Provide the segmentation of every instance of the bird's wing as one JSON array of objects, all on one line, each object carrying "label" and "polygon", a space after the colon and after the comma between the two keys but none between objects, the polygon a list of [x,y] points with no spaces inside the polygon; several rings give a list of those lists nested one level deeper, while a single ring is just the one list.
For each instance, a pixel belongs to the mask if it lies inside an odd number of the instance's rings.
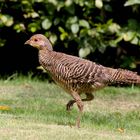
[{"label": "bird's wing", "polygon": [[105,72],[104,74],[105,67],[102,66],[87,60],[79,58],[79,57],[72,56],[64,54],[63,55],[56,63],[57,63],[56,72],[59,77],[65,79],[63,80],[68,80],[74,82],[89,83],[93,83],[97,81],[104,82],[106,82],[108,80],[108,76]]}]

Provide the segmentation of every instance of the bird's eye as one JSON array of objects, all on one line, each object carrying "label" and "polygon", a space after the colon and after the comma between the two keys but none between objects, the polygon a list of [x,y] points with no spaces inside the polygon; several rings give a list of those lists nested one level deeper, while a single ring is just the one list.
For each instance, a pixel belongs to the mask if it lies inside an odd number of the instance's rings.
[{"label": "bird's eye", "polygon": [[34,39],[35,42],[39,41],[37,40],[39,39]]}]

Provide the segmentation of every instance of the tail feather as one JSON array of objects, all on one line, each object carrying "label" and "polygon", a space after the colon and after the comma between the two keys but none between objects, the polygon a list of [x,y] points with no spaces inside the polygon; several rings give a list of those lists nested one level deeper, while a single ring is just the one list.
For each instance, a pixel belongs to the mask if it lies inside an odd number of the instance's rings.
[{"label": "tail feather", "polygon": [[130,71],[129,70],[119,69],[114,69],[114,71],[112,75],[110,80],[112,83],[125,84],[140,84],[140,76],[136,74],[138,73]]}]

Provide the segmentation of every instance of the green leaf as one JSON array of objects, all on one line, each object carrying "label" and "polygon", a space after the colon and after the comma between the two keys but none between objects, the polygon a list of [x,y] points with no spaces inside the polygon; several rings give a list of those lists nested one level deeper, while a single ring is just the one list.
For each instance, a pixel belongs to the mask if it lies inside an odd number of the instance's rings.
[{"label": "green leaf", "polygon": [[76,34],[77,32],[78,34],[79,28],[79,24],[75,24],[77,23],[71,25],[71,29],[72,33]]},{"label": "green leaf", "polygon": [[120,30],[120,26],[118,24],[114,23],[112,23],[112,24],[108,26],[108,30],[112,33],[116,33]]},{"label": "green leaf", "polygon": [[29,31],[33,32],[32,33],[36,32],[39,28],[39,25],[36,23],[30,23],[28,26]]},{"label": "green leaf", "polygon": [[30,13],[32,18],[36,18],[40,16],[39,15],[37,12],[33,12],[31,13]]},{"label": "green leaf", "polygon": [[58,27],[58,29],[61,33],[65,33],[65,31],[62,27]]},{"label": "green leaf", "polygon": [[130,65],[130,68],[134,68],[133,69],[137,67],[135,63],[133,61]]},{"label": "green leaf", "polygon": [[62,33],[60,36],[60,38],[62,41],[68,37],[68,34],[66,33]]},{"label": "green leaf", "polygon": [[69,17],[66,22],[66,24],[70,25],[76,23],[78,20],[77,16],[72,16],[74,17]]},{"label": "green leaf", "polygon": [[54,34],[52,34],[49,38],[52,43],[54,44],[57,40],[57,36]]},{"label": "green leaf", "polygon": [[84,28],[80,30],[80,35],[81,37],[85,37],[88,33],[88,29]]},{"label": "green leaf", "polygon": [[4,15],[0,14],[0,19],[3,24],[8,27],[12,26],[14,23],[13,17],[8,15]]},{"label": "green leaf", "polygon": [[140,4],[140,0],[127,0],[124,5],[125,6],[130,6],[138,4]]},{"label": "green leaf", "polygon": [[54,23],[55,26],[59,24],[60,22],[60,18],[55,18],[53,23]]},{"label": "green leaf", "polygon": [[6,41],[6,40],[0,38],[0,47],[3,47],[5,45]]},{"label": "green leaf", "polygon": [[91,51],[90,48],[86,47],[87,48],[80,48],[79,52],[79,56],[84,58],[85,57],[89,54],[90,54]]},{"label": "green leaf", "polygon": [[112,47],[116,47],[117,45],[116,41],[115,40],[111,40],[110,42],[109,40],[109,45]]},{"label": "green leaf", "polygon": [[136,33],[132,31],[129,31],[123,34],[123,38],[125,41],[129,41],[133,39]]},{"label": "green leaf", "polygon": [[135,45],[137,45],[139,43],[139,39],[135,36],[133,40],[131,40],[131,43]]},{"label": "green leaf", "polygon": [[79,20],[79,25],[86,28],[90,28],[90,26],[88,22],[89,21],[87,21],[83,19],[81,20]]},{"label": "green leaf", "polygon": [[128,28],[133,29],[131,30],[135,30],[139,29],[140,24],[138,23],[136,19],[128,19]]},{"label": "green leaf", "polygon": [[105,11],[112,12],[112,6],[108,4],[105,4],[104,7]]},{"label": "green leaf", "polygon": [[68,7],[72,5],[73,1],[71,0],[66,0],[65,3],[66,6]]},{"label": "green leaf", "polygon": [[64,41],[63,40],[68,37],[68,33],[61,27],[58,27],[58,29],[61,33],[60,38],[60,40]]},{"label": "green leaf", "polygon": [[42,28],[46,30],[50,29],[51,25],[52,27],[52,22],[47,18],[43,20],[42,23]]},{"label": "green leaf", "polygon": [[99,34],[95,29],[92,29],[88,30],[88,35],[92,37],[96,37],[100,35]]},{"label": "green leaf", "polygon": [[14,25],[14,31],[15,29],[17,33],[18,33],[25,30],[26,29],[24,24],[23,23],[19,23]]},{"label": "green leaf", "polygon": [[95,0],[95,6],[100,9],[103,7],[103,1],[101,0]]}]

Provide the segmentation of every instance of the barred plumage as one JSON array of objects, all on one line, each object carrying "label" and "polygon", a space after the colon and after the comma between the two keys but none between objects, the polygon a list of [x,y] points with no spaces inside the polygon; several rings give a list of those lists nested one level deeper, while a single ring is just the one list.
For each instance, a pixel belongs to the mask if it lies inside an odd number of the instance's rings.
[{"label": "barred plumage", "polygon": [[125,84],[123,83],[130,84],[140,84],[140,76],[138,76],[136,72],[128,71],[130,70],[118,69],[114,69],[115,72],[112,74],[110,80],[111,78],[112,83],[116,83]]},{"label": "barred plumage", "polygon": [[[116,69],[105,67],[101,65],[97,65],[96,63],[77,57],[58,52],[53,51],[52,46],[48,39],[44,36],[40,34],[37,34],[33,36],[24,44],[28,44],[39,49],[39,61],[40,63],[47,71],[52,77],[56,83],[57,83],[63,88],[70,94],[71,94],[74,99],[75,100],[70,100],[67,105],[67,110],[70,110],[74,103],[76,102],[80,112],[80,114],[77,119],[77,125],[79,128],[80,122],[80,117],[83,110],[83,102],[81,101],[89,101],[93,99],[94,97],[92,94],[92,92],[111,84],[118,83],[126,83],[131,84],[133,83],[140,84],[140,76],[136,75],[138,74],[127,70],[120,69]],[[85,99],[81,99],[79,95],[83,93],[87,96],[86,97]]]}]

